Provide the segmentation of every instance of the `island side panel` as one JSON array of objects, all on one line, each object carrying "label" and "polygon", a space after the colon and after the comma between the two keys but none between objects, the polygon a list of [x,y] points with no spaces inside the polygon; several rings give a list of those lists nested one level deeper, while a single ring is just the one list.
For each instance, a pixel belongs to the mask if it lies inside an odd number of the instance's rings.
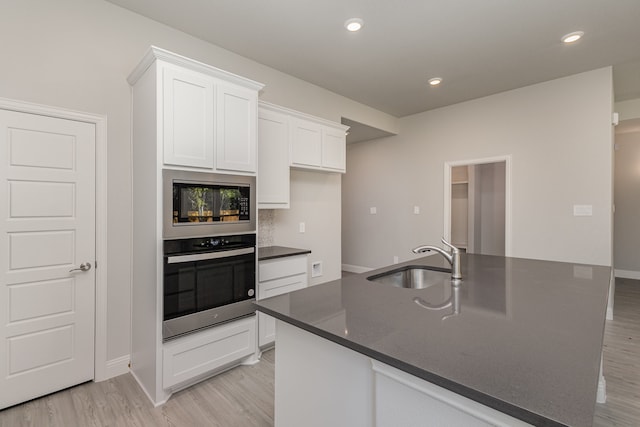
[{"label": "island side panel", "polygon": [[369,427],[373,425],[373,410],[372,387],[373,375],[369,358],[284,322],[278,320],[276,326],[275,391],[275,427],[319,427],[334,426]]}]

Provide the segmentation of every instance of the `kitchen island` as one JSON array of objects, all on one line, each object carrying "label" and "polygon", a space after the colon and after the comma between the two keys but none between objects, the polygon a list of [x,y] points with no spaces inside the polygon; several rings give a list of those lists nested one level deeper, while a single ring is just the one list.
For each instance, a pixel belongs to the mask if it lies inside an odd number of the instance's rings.
[{"label": "kitchen island", "polygon": [[462,254],[461,259],[463,281],[456,290],[447,279],[423,289],[404,289],[366,279],[386,271],[409,266],[450,267],[441,257],[436,255],[327,283],[258,302],[257,309],[277,318],[275,415],[277,427],[293,425],[318,426],[486,425],[591,426],[598,387],[602,344],[611,269],[607,267],[513,258]]}]

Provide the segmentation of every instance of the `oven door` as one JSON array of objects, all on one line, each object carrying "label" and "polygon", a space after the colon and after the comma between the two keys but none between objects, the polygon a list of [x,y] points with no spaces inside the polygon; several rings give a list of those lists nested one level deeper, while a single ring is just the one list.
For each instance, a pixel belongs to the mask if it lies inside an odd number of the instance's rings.
[{"label": "oven door", "polygon": [[166,256],[164,262],[164,292],[163,339],[165,340],[243,316],[254,314],[253,302],[255,298],[255,247],[180,255]]}]

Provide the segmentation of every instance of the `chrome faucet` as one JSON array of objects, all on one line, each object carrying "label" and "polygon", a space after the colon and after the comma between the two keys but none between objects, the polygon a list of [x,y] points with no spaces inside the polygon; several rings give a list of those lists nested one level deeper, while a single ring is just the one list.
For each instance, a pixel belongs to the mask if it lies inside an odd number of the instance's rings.
[{"label": "chrome faucet", "polygon": [[460,250],[442,238],[442,243],[451,249],[451,253],[448,252],[438,247],[429,245],[418,246],[412,250],[416,254],[425,252],[432,251],[436,252],[440,254],[450,263],[452,271],[452,275],[451,276],[452,280],[458,280],[462,279],[460,268]]}]

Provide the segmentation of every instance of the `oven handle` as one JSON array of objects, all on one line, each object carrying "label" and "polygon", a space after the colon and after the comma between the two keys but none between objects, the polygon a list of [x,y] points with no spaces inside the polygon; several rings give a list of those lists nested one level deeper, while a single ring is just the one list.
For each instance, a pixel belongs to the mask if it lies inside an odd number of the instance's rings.
[{"label": "oven handle", "polygon": [[241,255],[250,254],[255,252],[255,247],[249,247],[251,248],[246,248],[222,251],[218,252],[212,252],[196,254],[173,256],[167,257],[167,263],[170,264],[205,260],[225,258]]}]

